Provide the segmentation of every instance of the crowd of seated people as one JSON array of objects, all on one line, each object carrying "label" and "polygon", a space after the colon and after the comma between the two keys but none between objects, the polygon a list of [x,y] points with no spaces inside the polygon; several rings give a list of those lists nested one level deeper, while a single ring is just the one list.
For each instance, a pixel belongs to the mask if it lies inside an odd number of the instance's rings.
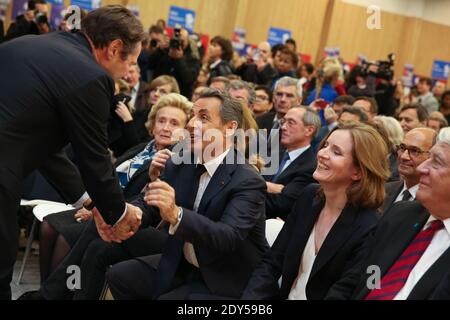
[{"label": "crowd of seated people", "polygon": [[[450,135],[448,125],[450,114],[450,93],[442,82],[436,83],[436,90],[429,78],[419,78],[416,96],[403,94],[403,85],[394,79],[378,79],[375,65],[364,75],[358,66],[351,74],[344,74],[342,62],[336,58],[324,58],[317,66],[301,61],[295,41],[275,46],[262,42],[245,56],[234,58],[231,41],[221,36],[212,37],[206,55],[184,29],[180,32],[180,48],[171,48],[164,29],[153,25],[149,31],[150,43],[143,50],[138,63],[117,85],[108,125],[111,160],[116,168],[116,175],[127,201],[143,210],[141,229],[124,241],[111,238],[96,227],[93,218],[98,212],[80,207],[77,200],[77,209],[47,216],[40,227],[40,259],[41,287],[39,291],[25,294],[23,299],[99,299],[106,284],[115,299],[405,299],[450,298],[450,274],[444,267],[450,263],[450,204],[445,192],[450,185]],[[81,288],[70,290],[66,285],[68,265],[81,266]],[[381,271],[381,288],[366,288],[367,267],[378,264]],[[284,225],[271,247],[266,240],[267,219],[277,219]],[[249,137],[240,146],[236,138],[238,130],[265,130],[253,149]],[[77,195],[84,192],[80,175],[73,178]],[[82,201],[89,208],[89,195],[84,194]],[[215,132],[214,140],[207,136],[208,130]],[[276,169],[269,174],[264,173],[273,164]],[[180,157],[194,162],[177,162]],[[265,160],[261,150],[269,151]],[[73,195],[62,199],[79,199]],[[190,148],[179,151],[187,143]]]}]

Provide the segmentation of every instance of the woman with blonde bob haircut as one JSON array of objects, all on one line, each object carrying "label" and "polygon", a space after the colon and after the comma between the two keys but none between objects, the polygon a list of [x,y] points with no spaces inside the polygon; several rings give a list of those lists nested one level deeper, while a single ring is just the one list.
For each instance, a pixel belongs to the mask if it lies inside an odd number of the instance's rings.
[{"label": "woman with blonde bob haircut", "polygon": [[[318,184],[313,184],[304,188],[273,245],[254,272],[243,294],[243,299],[278,299],[321,300],[326,298],[328,293],[335,283],[351,268],[360,263],[364,258],[360,249],[367,236],[375,229],[378,219],[377,208],[382,204],[384,197],[384,183],[389,176],[386,144],[374,127],[361,123],[347,122],[340,125],[323,140],[317,155],[317,167],[313,175]],[[278,280],[282,276],[281,286],[278,286]]]}]

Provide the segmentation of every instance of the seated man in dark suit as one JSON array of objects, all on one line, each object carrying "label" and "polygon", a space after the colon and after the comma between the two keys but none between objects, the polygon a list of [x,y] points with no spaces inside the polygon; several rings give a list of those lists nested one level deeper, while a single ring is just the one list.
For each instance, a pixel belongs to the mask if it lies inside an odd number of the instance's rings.
[{"label": "seated man in dark suit", "polygon": [[317,133],[320,127],[320,118],[312,111],[302,107],[293,107],[288,111],[283,119],[281,129],[281,145],[287,150],[279,155],[280,163],[278,167],[278,172],[271,176],[265,176],[268,193],[266,199],[266,218],[275,218],[279,217],[285,220],[288,214],[292,209],[293,205],[303,188],[309,184],[314,182],[312,175],[316,167],[316,156],[314,151],[311,147],[311,141]]},{"label": "seated man in dark suit", "polygon": [[[188,151],[183,150],[182,160],[176,153],[165,166],[162,181],[158,179],[150,184],[146,193],[138,205],[145,211],[143,225],[148,218],[161,217],[163,225],[168,226],[169,236],[158,266],[158,257],[149,256],[116,264],[107,272],[107,279],[112,293],[115,299],[186,299],[195,294],[234,297],[239,297],[252,271],[268,247],[265,237],[265,222],[264,205],[266,185],[255,169],[247,164],[236,164],[237,153],[231,148],[234,132],[243,125],[242,104],[217,90],[205,90],[194,104],[192,117],[187,126],[190,133],[190,147]],[[216,138],[212,141],[204,135],[213,132]]]},{"label": "seated man in dark suit", "polygon": [[390,182],[386,183],[386,197],[381,210],[383,212],[387,211],[394,203],[401,201],[412,201],[416,199],[416,195],[419,185],[420,173],[416,170],[419,165],[429,158],[429,151],[436,141],[436,134],[433,129],[425,128],[416,128],[406,133],[401,145],[395,147],[397,151],[397,156],[398,170],[402,178],[401,181]]},{"label": "seated man in dark suit", "polygon": [[375,233],[368,238],[364,246],[367,256],[363,264],[348,272],[330,291],[327,298],[331,299],[402,300],[414,300],[427,299],[431,297],[439,284],[446,279],[450,263],[450,199],[448,195],[450,184],[450,131],[444,130],[439,134],[437,143],[430,151],[430,158],[423,162],[417,169],[420,174],[419,190],[417,192],[417,199],[420,203],[407,201],[396,204],[389,210],[381,221]]}]

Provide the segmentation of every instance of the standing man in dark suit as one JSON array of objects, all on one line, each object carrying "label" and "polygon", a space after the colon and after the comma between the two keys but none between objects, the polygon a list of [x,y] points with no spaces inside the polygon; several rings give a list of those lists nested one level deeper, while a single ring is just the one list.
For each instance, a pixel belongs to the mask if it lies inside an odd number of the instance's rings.
[{"label": "standing man in dark suit", "polygon": [[[129,236],[140,224],[140,210],[130,205],[126,206],[123,195],[117,181],[107,148],[107,137],[106,128],[114,91],[114,80],[125,76],[131,66],[135,64],[141,48],[141,42],[144,36],[142,25],[130,11],[121,6],[108,6],[93,11],[82,20],[80,33],[57,32],[46,35],[21,37],[0,46],[0,70],[9,77],[0,77],[0,149],[2,153],[0,163],[0,299],[10,299],[10,283],[17,252],[18,236],[16,217],[22,191],[22,181],[32,171],[38,169],[65,145],[70,142],[75,150],[84,184],[103,218],[97,216],[96,220],[99,231],[105,239],[119,241]],[[120,219],[114,228],[107,225],[116,223]]]},{"label": "standing man in dark suit", "polygon": [[386,191],[386,198],[380,211],[385,212],[395,203],[401,201],[411,201],[415,200],[419,185],[420,174],[417,170],[417,167],[429,158],[429,152],[436,141],[436,134],[434,130],[427,128],[416,128],[406,133],[402,142],[399,146],[396,146],[398,157],[398,170],[402,178],[402,181],[388,182],[385,187]]},{"label": "standing man in dark suit", "polygon": [[[446,279],[450,263],[450,200],[448,193],[450,186],[450,131],[445,130],[439,134],[437,143],[430,151],[430,158],[423,162],[417,169],[420,174],[420,181],[417,199],[420,203],[407,201],[395,204],[381,221],[375,233],[367,239],[365,247],[368,255],[363,264],[353,269],[335,285],[329,295],[330,299],[403,300],[417,300],[430,298],[438,285]],[[377,268],[379,274],[374,278],[374,272]]]},{"label": "standing man in dark suit", "polygon": [[285,151],[279,156],[280,162],[277,172],[273,175],[264,177],[266,181],[268,193],[266,199],[266,215],[267,219],[281,217],[284,221],[292,208],[294,203],[305,186],[314,182],[312,176],[316,166],[316,154],[311,146],[311,142],[317,133],[320,127],[320,118],[312,111],[302,107],[293,107],[287,112],[282,121],[281,132],[281,143]]},{"label": "standing man in dark suit", "polygon": [[[142,207],[145,211],[144,220],[148,217],[161,216],[164,223],[168,225],[169,237],[158,266],[156,257],[151,256],[116,264],[106,275],[114,299],[165,299],[185,299],[195,294],[235,297],[239,297],[253,269],[268,247],[265,237],[264,195],[266,187],[264,181],[250,164],[236,164],[237,153],[230,148],[234,133],[243,124],[242,104],[217,90],[204,90],[193,106],[193,116],[187,127],[190,133],[190,149],[187,154],[188,163],[175,164],[182,159],[173,158],[165,165],[163,181],[157,180],[149,185]],[[216,139],[212,142],[206,135],[215,132]]]}]

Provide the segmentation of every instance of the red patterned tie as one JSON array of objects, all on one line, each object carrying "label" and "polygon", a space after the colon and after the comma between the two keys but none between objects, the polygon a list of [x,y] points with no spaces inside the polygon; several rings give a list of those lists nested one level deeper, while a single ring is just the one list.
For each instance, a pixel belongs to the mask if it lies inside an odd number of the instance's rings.
[{"label": "red patterned tie", "polygon": [[392,300],[398,293],[402,289],[408,278],[410,273],[425,251],[431,242],[435,233],[436,232],[444,227],[442,221],[438,220],[433,220],[428,228],[419,232],[415,238],[405,250],[396,262],[383,277],[381,280],[381,284],[380,289],[374,289],[366,296],[365,300]]}]

